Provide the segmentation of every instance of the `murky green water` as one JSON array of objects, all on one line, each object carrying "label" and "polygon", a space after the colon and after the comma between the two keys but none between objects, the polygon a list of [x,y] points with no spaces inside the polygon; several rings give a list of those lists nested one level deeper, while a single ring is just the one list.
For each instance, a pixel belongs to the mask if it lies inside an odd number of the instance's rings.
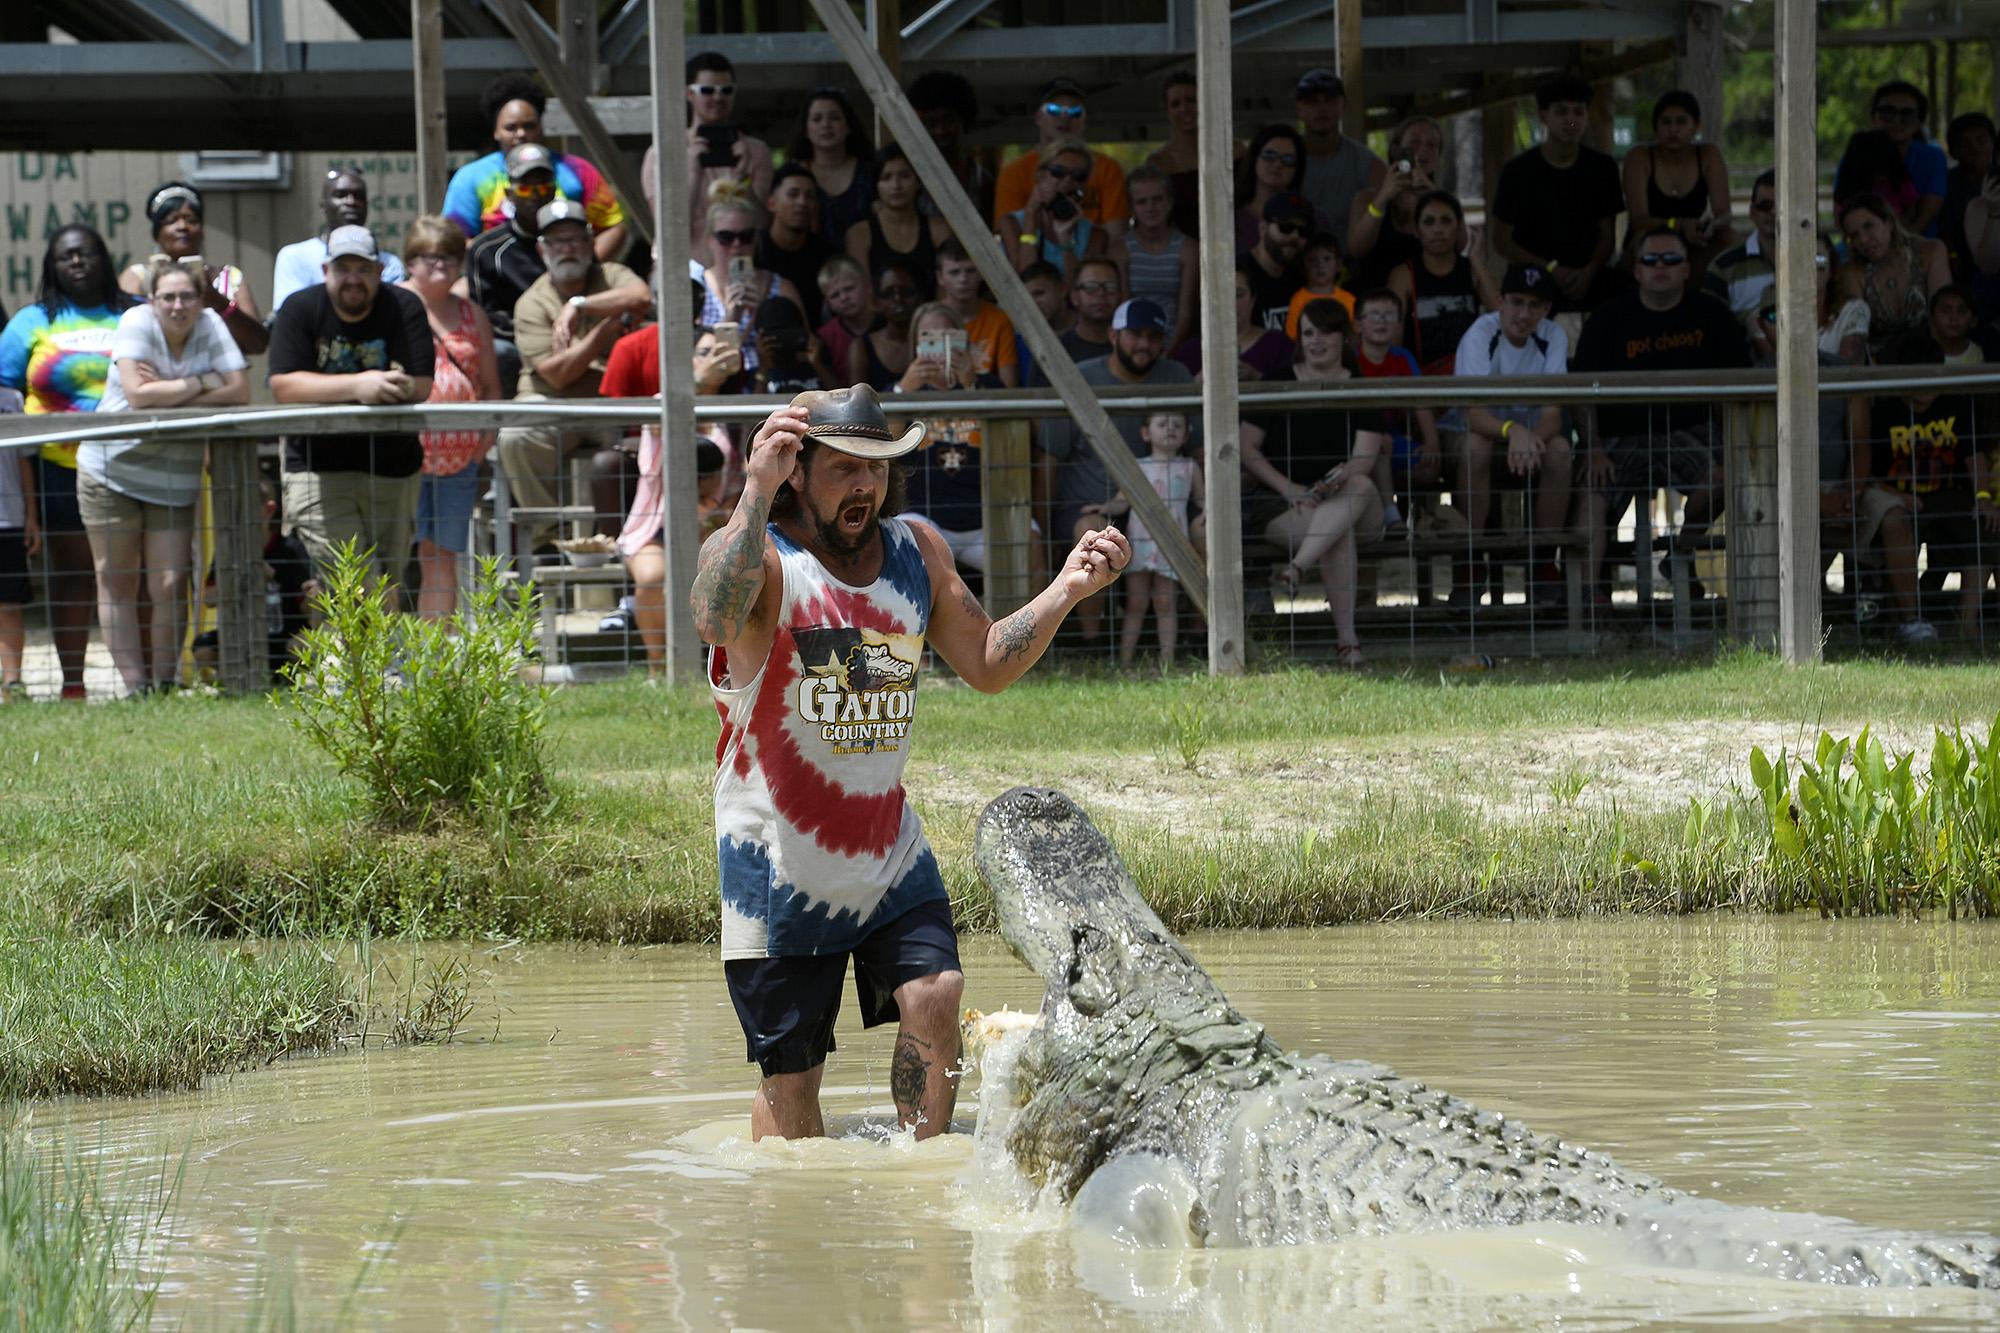
[{"label": "murky green water", "polygon": [[[499,1036],[441,1050],[371,1052],[245,1073],[194,1095],[44,1109],[39,1126],[68,1117],[72,1142],[102,1147],[113,1179],[130,1186],[186,1161],[187,1180],[163,1267],[166,1313],[204,1327],[238,1324],[273,1277],[314,1317],[346,1323],[430,1328],[939,1327],[1045,1328],[1058,1321],[1201,1328],[1369,1326],[1612,1328],[1647,1323],[1907,1320],[1918,1327],[2000,1325],[2000,1302],[1959,1293],[1860,1294],[1641,1269],[1568,1229],[1470,1234],[1265,1253],[1139,1254],[1076,1236],[980,1174],[964,1134],[919,1145],[887,1138],[886,1035],[861,1033],[846,1014],[826,1081],[832,1143],[751,1146],[743,1140],[751,1074],[713,956],[703,949],[583,950],[504,951],[490,960]],[[1725,1200],[1937,1229],[2000,1230],[2000,928],[1797,919],[1426,925],[1192,937],[1187,943],[1237,1003],[1289,1048],[1377,1060],[1689,1188]],[[1036,1006],[1035,982],[989,938],[968,941],[969,1004]]]}]

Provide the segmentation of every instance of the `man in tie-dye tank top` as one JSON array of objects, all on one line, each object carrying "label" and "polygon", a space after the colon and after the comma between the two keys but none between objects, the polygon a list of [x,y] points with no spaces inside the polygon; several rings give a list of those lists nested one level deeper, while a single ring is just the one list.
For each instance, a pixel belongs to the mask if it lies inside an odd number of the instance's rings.
[{"label": "man in tie-dye tank top", "polygon": [[929,526],[901,520],[902,476],[891,462],[923,441],[921,422],[895,437],[871,386],[802,393],[763,422],[752,441],[742,495],[730,521],[703,546],[691,598],[698,630],[712,647],[707,674],[721,717],[715,797],[726,980],[761,1081],[752,1103],[752,1138],[823,1135],[818,1093],[851,954],[864,1027],[900,1021],[889,1083],[900,1121],[922,1138],[947,1129],[954,1105],[961,975],[949,902],[936,860],[901,783],[914,732],[918,677],[926,642],[967,682],[985,693],[1003,690],[1038,660],[1069,609],[1111,583],[1132,558],[1127,538],[1111,527],[1084,533],[1047,589],[1014,614],[993,622],[963,583],[943,539]]}]

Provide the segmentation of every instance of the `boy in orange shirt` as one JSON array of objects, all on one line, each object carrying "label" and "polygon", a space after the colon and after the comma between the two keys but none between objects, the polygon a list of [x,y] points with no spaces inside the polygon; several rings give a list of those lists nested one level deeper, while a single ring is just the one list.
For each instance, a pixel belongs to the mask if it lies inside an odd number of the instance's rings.
[{"label": "boy in orange shirt", "polygon": [[994,373],[1006,387],[1019,387],[1020,375],[1014,329],[1008,317],[994,304],[981,298],[982,276],[961,243],[954,236],[939,245],[937,251],[937,289],[939,299],[951,306],[965,322],[969,347],[975,358],[976,374]]}]

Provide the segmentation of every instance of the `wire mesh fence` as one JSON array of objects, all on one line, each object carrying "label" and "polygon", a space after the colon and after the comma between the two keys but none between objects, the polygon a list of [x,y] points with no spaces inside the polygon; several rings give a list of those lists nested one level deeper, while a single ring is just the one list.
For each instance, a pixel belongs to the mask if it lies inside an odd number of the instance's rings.
[{"label": "wire mesh fence", "polygon": [[[1175,521],[1220,568],[1240,568],[1253,662],[1363,663],[1702,649],[1728,640],[1769,643],[1779,600],[1778,455],[1785,447],[1819,479],[1819,581],[1826,639],[1836,649],[1905,649],[1939,643],[1987,653],[1997,610],[1991,393],[2000,376],[1942,372],[1828,384],[1819,438],[1780,444],[1769,376],[1724,376],[1700,393],[1650,384],[1492,381],[1481,393],[1557,406],[1530,460],[1453,409],[1465,387],[1406,381],[1244,393],[1240,562],[1208,551],[1199,389],[1106,392],[1115,425]],[[450,616],[483,555],[541,598],[540,667],[553,680],[661,667],[666,525],[687,520],[711,531],[733,507],[746,440],[773,400],[702,399],[692,440],[702,484],[695,514],[664,514],[658,485],[663,449],[641,425],[659,409],[644,401],[162,413],[74,424],[85,445],[49,440],[53,423],[12,418],[0,440],[13,506],[0,491],[0,678],[9,697],[111,699],[204,683],[244,691],[267,685],[310,615],[316,573],[344,539],[372,548],[409,614]],[[1205,662],[1208,629],[1182,583],[1048,394],[925,395],[926,445],[907,459],[911,517],[937,526],[988,611],[1004,614],[1043,587],[1081,531],[1110,521],[1138,530],[1133,572],[1071,617],[1051,653],[1071,663],[1140,671]],[[456,472],[429,472],[407,444],[416,430],[479,431],[483,446]],[[1417,414],[1429,410],[1441,428],[1430,451]],[[1592,410],[1621,402],[1617,435]],[[117,432],[123,453],[90,447]]]}]

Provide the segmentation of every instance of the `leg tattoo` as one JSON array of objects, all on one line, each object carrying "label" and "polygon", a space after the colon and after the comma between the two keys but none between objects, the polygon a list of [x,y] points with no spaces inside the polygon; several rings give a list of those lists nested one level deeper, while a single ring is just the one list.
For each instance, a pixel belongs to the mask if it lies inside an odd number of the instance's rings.
[{"label": "leg tattoo", "polygon": [[927,1117],[927,1087],[933,1062],[931,1045],[904,1028],[899,1034],[892,1060],[890,1087],[900,1120],[904,1124],[914,1124]]}]

